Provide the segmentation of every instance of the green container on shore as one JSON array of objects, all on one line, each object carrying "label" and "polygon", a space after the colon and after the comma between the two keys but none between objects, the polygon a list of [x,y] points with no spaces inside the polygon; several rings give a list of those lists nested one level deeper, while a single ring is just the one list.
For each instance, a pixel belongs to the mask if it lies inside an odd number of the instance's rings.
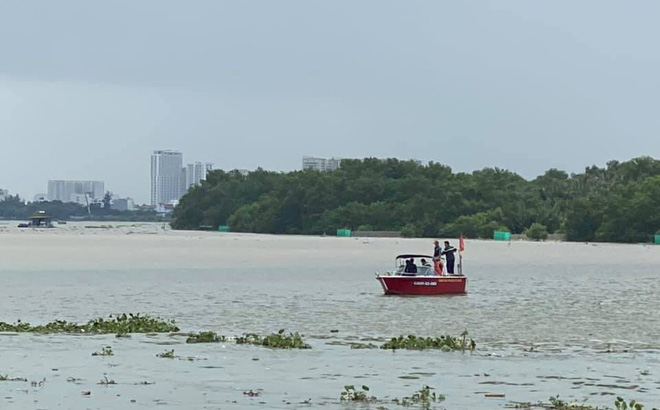
[{"label": "green container on shore", "polygon": [[511,237],[511,233],[507,231],[494,231],[493,235],[493,239],[495,240],[504,241],[510,241]]},{"label": "green container on shore", "polygon": [[660,234],[656,234],[654,238],[654,243],[660,245]]},{"label": "green container on shore", "polygon": [[221,232],[230,232],[230,230],[229,226],[224,225],[220,225],[218,228],[218,231]]},{"label": "green container on shore", "polygon": [[352,232],[351,231],[350,229],[338,229],[337,232],[337,236],[340,237],[351,237]]}]

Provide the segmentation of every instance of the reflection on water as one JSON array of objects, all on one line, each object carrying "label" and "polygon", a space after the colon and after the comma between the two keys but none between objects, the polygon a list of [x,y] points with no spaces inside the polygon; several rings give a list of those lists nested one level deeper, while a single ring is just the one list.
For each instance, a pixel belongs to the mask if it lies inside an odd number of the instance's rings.
[{"label": "reflection on water", "polygon": [[[7,262],[0,274],[0,320],[42,323],[58,318],[80,322],[110,313],[139,312],[175,319],[184,331],[212,330],[225,335],[286,329],[304,333],[314,349],[307,351],[273,351],[252,346],[220,345],[185,345],[185,337],[173,335],[134,335],[129,339],[117,339],[113,335],[93,336],[6,334],[0,336],[0,374],[44,382],[33,387],[29,382],[0,382],[2,408],[50,408],[58,404],[70,408],[124,408],[130,405],[188,408],[297,408],[304,401],[339,409],[338,395],[345,384],[367,384],[380,399],[408,395],[427,383],[447,396],[446,408],[502,408],[507,400],[546,400],[551,394],[611,406],[614,394],[660,404],[660,306],[658,272],[660,247],[617,245],[468,243],[465,270],[469,278],[467,295],[446,297],[385,297],[372,272],[388,268],[395,254],[431,246],[427,240],[361,240],[329,238],[292,238],[167,232],[152,224],[127,236],[127,228],[85,230],[68,223],[67,230],[44,233],[6,231],[0,234],[0,257]],[[436,335],[458,333],[467,328],[479,346],[475,353],[393,352],[378,350],[351,350],[345,342],[358,340],[381,341],[398,334]],[[90,353],[111,344],[116,356],[98,358]],[[161,359],[154,356],[172,347],[179,359]],[[95,384],[106,375],[119,384],[105,387]],[[506,394],[506,398],[485,398],[491,392]],[[242,395],[249,390],[263,389],[258,396]]]}]

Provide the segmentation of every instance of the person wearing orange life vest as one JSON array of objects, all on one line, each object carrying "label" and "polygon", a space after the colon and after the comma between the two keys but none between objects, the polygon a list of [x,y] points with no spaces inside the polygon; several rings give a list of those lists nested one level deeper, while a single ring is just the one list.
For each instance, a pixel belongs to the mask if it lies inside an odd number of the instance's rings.
[{"label": "person wearing orange life vest", "polygon": [[442,249],[439,244],[439,241],[435,240],[434,243],[434,251],[433,256],[434,266],[434,270],[437,275],[442,276],[443,274],[444,267],[441,256],[442,254]]}]

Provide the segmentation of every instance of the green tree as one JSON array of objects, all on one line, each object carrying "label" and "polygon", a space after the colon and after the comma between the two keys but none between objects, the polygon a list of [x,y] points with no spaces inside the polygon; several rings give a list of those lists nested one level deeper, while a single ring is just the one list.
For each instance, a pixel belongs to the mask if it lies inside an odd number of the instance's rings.
[{"label": "green tree", "polygon": [[546,240],[548,236],[547,227],[537,222],[535,222],[525,231],[525,235],[530,239],[535,240]]},{"label": "green tree", "polygon": [[[496,168],[487,168],[469,173],[453,173],[449,167],[432,162],[425,166],[409,161],[369,158],[361,160],[343,160],[340,168],[332,172],[300,171],[285,173],[270,172],[259,169],[246,175],[236,171],[212,171],[202,185],[192,189],[182,198],[173,215],[172,227],[176,229],[197,229],[203,225],[230,225],[233,230],[251,232],[321,234],[345,227],[355,230],[367,225],[376,230],[404,230],[416,236],[454,236],[463,234],[469,237],[491,238],[493,230],[508,230],[514,233],[522,233],[536,224],[544,225],[549,232],[564,231],[570,241],[620,241],[629,242],[649,240],[655,230],[660,229],[655,205],[660,201],[659,191],[660,161],[647,157],[639,157],[626,162],[610,161],[605,167],[589,166],[581,174],[570,174],[553,168],[530,182],[510,171]],[[0,216],[19,211],[20,205],[0,206]]]},{"label": "green tree", "polygon": [[108,191],[107,191],[104,196],[102,200],[103,205],[103,209],[106,211],[111,209],[112,194]]},{"label": "green tree", "polygon": [[457,237],[461,235],[472,238],[491,238],[494,230],[503,230],[508,231],[508,228],[500,222],[503,218],[503,211],[498,207],[497,209],[485,212],[480,212],[473,215],[459,217],[455,221],[444,226],[441,232],[441,236],[453,237]]},{"label": "green tree", "polygon": [[419,237],[421,233],[421,229],[414,225],[415,224],[407,223],[400,231],[401,236],[405,238]]}]

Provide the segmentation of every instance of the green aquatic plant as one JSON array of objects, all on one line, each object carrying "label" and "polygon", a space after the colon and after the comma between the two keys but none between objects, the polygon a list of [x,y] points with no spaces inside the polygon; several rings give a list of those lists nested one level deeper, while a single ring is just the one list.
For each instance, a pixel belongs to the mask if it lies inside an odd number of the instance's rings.
[{"label": "green aquatic plant", "polygon": [[558,410],[598,410],[598,407],[591,406],[584,403],[572,402],[567,402],[560,399],[558,394],[557,396],[548,398],[552,407],[548,407],[551,409]]},{"label": "green aquatic plant", "polygon": [[16,323],[12,324],[11,324],[4,322],[0,322],[0,331],[5,332],[28,332],[30,331],[30,327],[29,323],[24,323],[19,319]]},{"label": "green aquatic plant", "polygon": [[103,385],[113,385],[117,384],[114,380],[110,379],[108,379],[107,375],[104,375],[103,379],[102,379],[96,384]]},{"label": "green aquatic plant", "polygon": [[163,358],[173,358],[175,357],[173,348],[172,350],[167,350],[164,352],[156,354],[156,357]]},{"label": "green aquatic plant", "polygon": [[38,381],[31,381],[31,387],[42,387],[45,383],[46,382],[46,378],[44,377],[42,380]]},{"label": "green aquatic plant", "polygon": [[23,322],[19,319],[16,323],[12,324],[0,322],[0,331],[7,332],[14,332],[21,333],[25,332],[44,333],[80,333],[81,326],[69,322],[58,320],[45,325],[31,326],[28,322]]},{"label": "green aquatic plant", "polygon": [[105,346],[107,347],[103,347],[101,351],[96,351],[91,354],[93,356],[113,356],[114,354],[113,350],[112,350],[111,346]]},{"label": "green aquatic plant", "polygon": [[435,393],[433,388],[428,386],[423,386],[420,390],[415,392],[409,397],[404,397],[401,399],[396,398],[392,400],[395,403],[404,406],[420,405],[423,408],[429,408],[432,403],[440,402],[445,400],[445,395],[440,395]]},{"label": "green aquatic plant", "polygon": [[137,314],[123,314],[115,316],[110,315],[108,319],[99,318],[89,321],[85,326],[88,333],[116,333],[120,334],[137,333],[163,333],[176,332],[180,330],[176,325],[174,320],[165,320],[147,315],[143,315]]},{"label": "green aquatic plant", "polygon": [[272,348],[289,349],[308,349],[312,348],[309,344],[305,343],[302,337],[298,332],[294,333],[285,334],[285,330],[281,329],[277,333],[273,333],[264,337],[257,334],[251,333],[245,334],[241,337],[236,337],[236,344],[250,344]]},{"label": "green aquatic plant", "polygon": [[548,408],[541,402],[536,403],[526,402],[519,402],[511,401],[506,403],[505,407],[508,408],[522,409],[543,408]]},{"label": "green aquatic plant", "polygon": [[0,381],[20,381],[25,382],[29,381],[25,378],[16,377],[14,378],[10,377],[7,375],[0,375]]},{"label": "green aquatic plant", "polygon": [[380,347],[379,346],[372,343],[350,343],[350,348],[353,349],[377,349]]},{"label": "green aquatic plant", "polygon": [[187,339],[186,338],[186,343],[218,343],[227,341],[227,337],[220,335],[215,334],[217,333],[210,331],[206,331],[208,332],[190,333]]},{"label": "green aquatic plant", "polygon": [[634,400],[632,400],[628,403],[621,397],[617,397],[615,402],[615,406],[617,410],[642,410],[644,406],[643,405],[643,404],[638,402]]},{"label": "green aquatic plant", "polygon": [[[588,405],[583,402],[568,402],[563,400],[558,396],[550,397],[549,402],[542,402],[540,401],[535,403],[529,402],[509,402],[506,407],[511,408],[529,409],[536,408],[541,408],[551,410],[605,410],[610,408],[608,407],[602,408],[595,406]],[[627,402],[621,397],[617,397],[614,403],[616,410],[643,410],[644,408],[643,404],[634,400]],[[651,410],[659,410],[654,408]]]},{"label": "green aquatic plant", "polygon": [[392,339],[381,346],[381,349],[389,349],[393,350],[402,349],[416,350],[433,349],[439,349],[444,351],[469,350],[475,350],[476,344],[468,335],[466,330],[458,337],[447,336],[433,337],[419,337],[414,335],[402,336]]},{"label": "green aquatic plant", "polygon": [[4,322],[0,322],[0,332],[15,332],[20,333],[27,332],[48,334],[53,333],[85,333],[102,334],[115,333],[119,335],[126,335],[130,333],[161,333],[176,332],[180,330],[176,325],[174,320],[165,320],[147,315],[142,315],[138,314],[131,314],[111,315],[107,318],[99,318],[88,321],[86,324],[79,324],[58,320],[42,325],[32,326],[28,323],[20,320],[13,324]]},{"label": "green aquatic plant", "polygon": [[341,401],[362,402],[373,402],[377,400],[377,398],[373,396],[369,396],[368,392],[370,390],[368,386],[362,385],[360,390],[356,389],[354,385],[346,385],[341,393],[340,398]]}]

